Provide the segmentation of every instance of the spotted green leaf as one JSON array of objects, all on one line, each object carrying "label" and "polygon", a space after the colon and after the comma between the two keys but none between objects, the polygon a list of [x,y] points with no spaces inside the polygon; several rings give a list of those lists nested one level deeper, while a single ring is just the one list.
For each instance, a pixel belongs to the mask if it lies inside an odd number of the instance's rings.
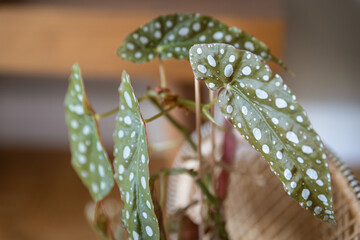
[{"label": "spotted green leaf", "polygon": [[173,58],[180,59],[189,59],[188,53],[191,46],[198,43],[228,43],[240,49],[246,49],[256,54],[265,61],[274,61],[283,66],[283,62],[275,58],[265,44],[254,37],[235,27],[229,27],[215,19],[197,14],[173,14],[160,16],[152,20],[129,35],[124,40],[121,47],[117,50],[117,54],[124,59],[139,63],[150,61],[156,57],[163,59]]},{"label": "spotted green leaf", "polygon": [[72,72],[68,89],[65,100],[65,110],[66,122],[68,127],[73,167],[83,182],[90,192],[93,199],[96,201],[103,199],[111,190],[114,184],[112,168],[109,162],[108,156],[102,144],[94,111],[92,109],[86,95],[80,69],[78,65],[74,64],[72,68]]},{"label": "spotted green leaf", "polygon": [[201,44],[190,48],[190,60],[196,79],[205,81],[209,89],[218,90],[218,104],[223,114],[233,125],[268,162],[272,170],[282,182],[287,193],[299,202],[301,206],[305,208],[324,221],[334,222],[330,177],[323,144],[320,138],[312,127],[304,110],[296,101],[296,97],[284,83],[280,76],[271,72],[268,66],[261,62],[257,56],[247,51],[239,50],[230,45],[222,44]]},{"label": "spotted green leaf", "polygon": [[155,214],[149,186],[149,171],[148,167],[149,159],[147,151],[147,142],[144,122],[139,109],[139,105],[130,83],[129,75],[123,72],[122,77],[122,82],[119,89],[120,97],[120,109],[116,119],[116,128],[114,134],[114,140],[115,146],[114,151],[115,161],[114,159],[115,179],[119,186],[122,199],[124,203],[123,214],[123,220],[130,236],[134,239],[159,239],[159,228],[157,219]]}]

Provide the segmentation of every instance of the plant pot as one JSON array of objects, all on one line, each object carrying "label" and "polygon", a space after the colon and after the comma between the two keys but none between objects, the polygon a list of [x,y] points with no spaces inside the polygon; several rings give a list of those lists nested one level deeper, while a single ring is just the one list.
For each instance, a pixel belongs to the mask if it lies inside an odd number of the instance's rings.
[{"label": "plant pot", "polygon": [[[281,182],[271,171],[268,164],[257,151],[252,148],[235,130],[234,132],[237,142],[237,147],[230,177],[227,196],[224,202],[224,214],[226,222],[226,227],[230,239],[275,239],[279,240],[298,239],[346,239],[360,239],[360,188],[357,181],[346,166],[327,148],[326,152],[332,179],[333,205],[337,226],[324,222],[310,214],[285,192]],[[167,205],[167,213],[171,214],[194,201],[200,199],[200,191],[191,179],[184,175],[169,177]],[[174,162],[174,167],[197,168],[196,154],[192,150],[188,144],[184,144],[180,150]],[[210,159],[211,146],[209,135],[209,125],[204,125],[202,129],[203,141],[203,159]],[[220,159],[222,154],[222,144],[224,137],[224,132],[217,130],[215,134],[216,143],[215,152],[216,159]],[[198,203],[187,210],[186,215],[195,223],[200,223],[200,207]]]}]

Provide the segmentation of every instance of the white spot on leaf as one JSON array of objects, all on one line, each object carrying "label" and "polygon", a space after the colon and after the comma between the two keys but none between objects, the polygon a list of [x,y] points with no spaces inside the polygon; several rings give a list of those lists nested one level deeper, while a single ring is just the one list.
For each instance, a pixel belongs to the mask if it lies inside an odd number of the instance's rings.
[{"label": "white spot on leaf", "polygon": [[99,189],[96,183],[92,183],[92,190],[94,193],[98,193]]},{"label": "white spot on leaf", "polygon": [[247,76],[251,74],[251,68],[249,66],[245,66],[242,70],[242,73]]},{"label": "white spot on leaf", "polygon": [[128,92],[126,90],[124,93],[125,100],[127,104],[129,107],[130,108],[132,108],[132,101]]},{"label": "white spot on leaf", "polygon": [[302,151],[306,154],[310,154],[314,151],[313,150],[310,146],[304,145],[302,147]]},{"label": "white spot on leaf", "polygon": [[119,174],[123,174],[125,170],[124,166],[123,165],[119,165],[119,166],[118,170]]},{"label": "white spot on leaf", "polygon": [[197,22],[193,24],[192,28],[195,32],[199,31],[201,26],[200,23]]},{"label": "white spot on leaf", "polygon": [[246,106],[242,106],[242,112],[245,116],[246,114],[247,116],[248,110]]},{"label": "white spot on leaf", "polygon": [[303,199],[306,200],[307,200],[310,194],[310,191],[307,189],[303,189],[302,194]]},{"label": "white spot on leaf", "polygon": [[209,65],[213,67],[216,67],[216,62],[212,55],[208,55],[207,58]]},{"label": "white spot on leaf", "polygon": [[146,226],[145,230],[146,230],[147,235],[151,237],[152,235],[153,237],[153,232],[151,227],[150,226]]},{"label": "white spot on leaf", "polygon": [[307,168],[306,174],[312,179],[316,180],[318,178],[318,174],[317,173],[314,169],[310,168],[308,170]]},{"label": "white spot on leaf", "polygon": [[299,157],[298,156],[297,161],[300,163],[304,163],[304,162],[303,158]]},{"label": "white spot on leaf", "polygon": [[213,35],[213,39],[218,40],[222,39],[223,37],[223,33],[219,31],[219,32],[214,33]]},{"label": "white spot on leaf", "polygon": [[145,162],[145,157],[143,153],[141,156],[141,160],[144,165]]},{"label": "white spot on leaf", "polygon": [[134,56],[136,57],[134,58],[141,58],[142,54],[141,52],[136,52]]},{"label": "white spot on leaf", "polygon": [[162,35],[160,31],[155,31],[154,36],[156,37],[154,38],[160,39]]},{"label": "white spot on leaf", "polygon": [[233,55],[232,54],[229,58],[229,62],[233,63],[235,60],[235,56]]},{"label": "white spot on leaf", "polygon": [[184,36],[185,36],[189,33],[189,29],[186,27],[184,27],[179,30],[179,35]]},{"label": "white spot on leaf", "polygon": [[98,166],[98,171],[100,176],[103,177],[105,176],[105,171],[103,166],[101,165]]},{"label": "white spot on leaf", "polygon": [[198,65],[197,67],[198,71],[199,71],[204,74],[207,72],[207,68],[203,65]]},{"label": "white spot on leaf", "polygon": [[253,134],[255,138],[255,139],[259,141],[261,139],[262,135],[260,129],[256,128],[253,129]]},{"label": "white spot on leaf", "polygon": [[268,95],[266,91],[260,89],[256,89],[256,96],[261,99],[267,99],[268,97]]},{"label": "white spot on leaf", "polygon": [[144,176],[142,176],[141,179],[141,184],[144,189],[146,189],[146,181]]},{"label": "white spot on leaf", "polygon": [[72,120],[71,120],[70,124],[73,129],[77,129],[79,125],[77,121],[74,119]]},{"label": "white spot on leaf", "polygon": [[289,169],[285,169],[284,172],[284,177],[288,180],[290,180],[292,178],[292,174],[290,170]]},{"label": "white spot on leaf", "polygon": [[246,43],[245,41],[244,47],[249,50],[252,51],[254,51],[254,44],[252,42],[248,41]]},{"label": "white spot on leaf", "polygon": [[139,238],[139,236],[137,232],[135,231],[133,231],[133,238],[134,240],[138,240]]},{"label": "white spot on leaf", "polygon": [[317,215],[321,213],[322,209],[321,207],[317,206],[314,208],[314,213]]},{"label": "white spot on leaf", "polygon": [[319,186],[323,186],[324,185],[322,180],[318,179],[320,180],[317,180],[316,182]]},{"label": "white spot on leaf", "polygon": [[145,45],[146,44],[148,43],[148,38],[144,36],[141,36],[140,38],[140,42]]},{"label": "white spot on leaf", "polygon": [[134,173],[132,171],[129,176],[129,181],[132,181],[134,177]]},{"label": "white spot on leaf", "polygon": [[152,208],[150,203],[147,199],[146,204],[149,209],[151,209]]},{"label": "white spot on leaf", "polygon": [[226,65],[226,66],[224,70],[224,74],[226,77],[230,77],[233,73],[233,66],[230,64]]},{"label": "white spot on leaf", "polygon": [[290,141],[296,144],[299,143],[299,140],[297,136],[294,132],[290,131],[286,133],[286,138]]},{"label": "white spot on leaf", "polygon": [[124,119],[125,124],[130,125],[132,122],[130,117],[129,116],[125,116]]},{"label": "white spot on leaf", "polygon": [[78,144],[78,148],[79,152],[84,153],[85,153],[87,149],[85,145],[81,142]]},{"label": "white spot on leaf", "polygon": [[124,134],[123,130],[119,130],[118,133],[118,138],[121,138],[125,135]]},{"label": "white spot on leaf", "polygon": [[262,147],[263,152],[267,154],[269,153],[270,149],[269,149],[268,145],[264,144]]},{"label": "white spot on leaf", "polygon": [[287,103],[284,99],[280,98],[276,98],[275,103],[278,108],[283,108],[287,107]]},{"label": "white spot on leaf", "polygon": [[127,146],[126,145],[123,151],[123,158],[126,159],[130,156],[131,151],[129,147]]},{"label": "white spot on leaf", "polygon": [[272,118],[272,122],[276,125],[279,124],[279,120],[276,118]]}]

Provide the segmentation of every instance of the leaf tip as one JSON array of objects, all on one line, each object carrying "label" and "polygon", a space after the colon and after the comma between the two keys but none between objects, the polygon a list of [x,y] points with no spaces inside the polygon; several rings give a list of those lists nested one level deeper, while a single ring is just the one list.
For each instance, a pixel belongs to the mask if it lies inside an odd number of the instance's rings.
[{"label": "leaf tip", "polygon": [[78,63],[76,61],[72,66],[72,71],[75,72],[80,72],[80,68]]}]

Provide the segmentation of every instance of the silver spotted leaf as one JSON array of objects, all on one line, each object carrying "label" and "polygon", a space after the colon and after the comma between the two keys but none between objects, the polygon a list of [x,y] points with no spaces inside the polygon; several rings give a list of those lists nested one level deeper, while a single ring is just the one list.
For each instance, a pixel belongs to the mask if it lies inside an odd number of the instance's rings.
[{"label": "silver spotted leaf", "polygon": [[235,27],[229,27],[215,19],[197,14],[173,14],[160,16],[150,21],[126,37],[121,46],[116,53],[124,59],[139,63],[151,61],[156,57],[163,59],[174,58],[182,60],[189,59],[189,48],[195,44],[202,43],[228,43],[240,49],[246,49],[256,54],[265,61],[273,61],[283,66],[282,62],[274,57],[266,45],[254,37]]},{"label": "silver spotted leaf", "polygon": [[111,190],[114,184],[112,168],[108,158],[108,156],[102,144],[94,111],[92,109],[86,95],[80,69],[78,65],[74,64],[72,68],[72,72],[68,89],[65,100],[65,115],[68,128],[72,158],[71,162],[75,170],[90,192],[93,199],[96,201],[103,199]]},{"label": "silver spotted leaf", "polygon": [[123,214],[123,220],[130,236],[134,239],[159,239],[159,230],[158,221],[155,214],[149,186],[149,167],[148,169],[149,159],[147,149],[147,142],[144,122],[141,115],[138,102],[135,96],[130,82],[129,75],[124,71],[122,75],[122,82],[119,89],[120,99],[120,109],[116,119],[114,138],[115,147],[114,148],[114,158],[115,179],[119,186],[122,199],[124,203]]},{"label": "silver spotted leaf", "polygon": [[203,44],[193,46],[190,50],[190,60],[196,79],[205,81],[209,89],[218,90],[218,104],[223,114],[254,148],[259,151],[270,165],[271,169],[282,182],[287,193],[299,202],[301,206],[325,221],[334,222],[332,207],[331,181],[322,141],[312,127],[304,110],[296,101],[296,97],[294,96],[278,74],[274,74],[267,65],[261,62],[257,56],[247,51],[239,50],[230,45],[222,44]]}]

